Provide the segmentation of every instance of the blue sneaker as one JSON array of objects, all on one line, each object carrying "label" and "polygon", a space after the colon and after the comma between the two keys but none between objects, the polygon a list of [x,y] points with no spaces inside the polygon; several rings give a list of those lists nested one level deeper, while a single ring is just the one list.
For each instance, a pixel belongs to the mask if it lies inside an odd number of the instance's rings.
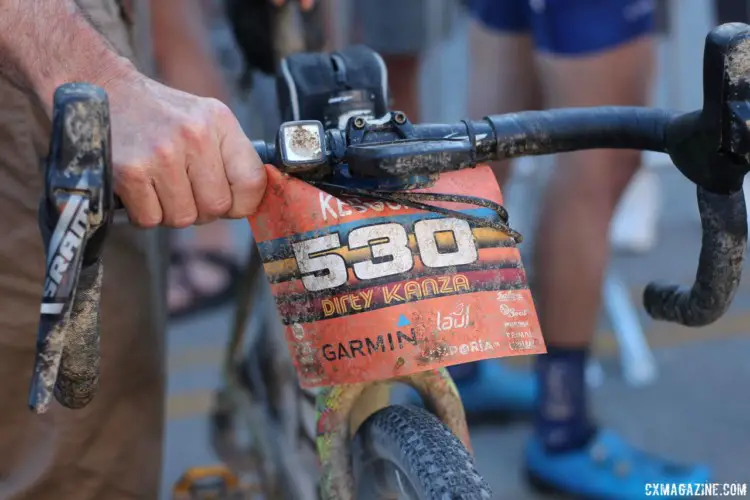
[{"label": "blue sneaker", "polygon": [[491,418],[500,416],[521,415],[530,415],[534,409],[538,391],[534,372],[517,370],[508,367],[506,363],[498,360],[486,360],[476,362],[476,369],[472,376],[455,380],[469,421],[487,417]]},{"label": "blue sneaker", "polygon": [[574,498],[602,500],[632,500],[646,497],[649,483],[677,483],[688,484],[709,482],[711,474],[709,468],[703,465],[688,465],[676,464],[636,450],[613,432],[604,430],[599,432],[588,446],[582,449],[569,452],[549,453],[538,437],[532,438],[526,449],[526,473],[531,486],[541,491]]},{"label": "blue sneaker", "polygon": [[[533,372],[512,369],[500,360],[485,360],[474,363],[470,376],[454,378],[465,409],[468,423],[474,424],[485,422],[495,423],[515,417],[523,417],[530,416],[535,406],[535,399],[537,395],[537,384]],[[419,397],[414,391],[411,400],[412,404],[421,404]]]}]

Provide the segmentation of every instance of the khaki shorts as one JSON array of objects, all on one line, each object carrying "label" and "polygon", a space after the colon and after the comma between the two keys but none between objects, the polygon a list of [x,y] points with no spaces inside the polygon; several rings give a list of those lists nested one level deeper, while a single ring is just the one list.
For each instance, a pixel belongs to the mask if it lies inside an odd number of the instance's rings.
[{"label": "khaki shorts", "polygon": [[[75,412],[55,405],[46,415],[35,416],[27,408],[27,392],[33,362],[45,260],[37,223],[37,207],[42,188],[39,164],[48,147],[49,121],[40,110],[33,108],[26,96],[0,79],[0,251],[0,441],[0,500],[154,500],[158,498],[161,461],[163,414],[163,333],[154,320],[151,278],[141,233],[124,225],[113,228],[104,257],[105,269],[102,312],[102,369],[99,394],[89,407]],[[124,55],[131,56],[129,32],[115,0],[78,0],[96,25]]]},{"label": "khaki shorts", "polygon": [[364,44],[383,55],[396,55],[419,54],[437,45],[449,36],[458,12],[457,0],[351,0],[352,15],[350,21],[351,32],[349,41]]}]

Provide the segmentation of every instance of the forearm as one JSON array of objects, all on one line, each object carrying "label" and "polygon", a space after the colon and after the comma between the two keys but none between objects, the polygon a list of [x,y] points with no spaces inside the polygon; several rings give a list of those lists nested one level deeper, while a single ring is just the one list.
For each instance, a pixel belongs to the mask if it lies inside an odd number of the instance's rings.
[{"label": "forearm", "polygon": [[116,77],[135,72],[135,68],[124,58],[118,56],[108,43],[88,22],[72,0],[0,0],[0,74],[22,89],[34,95],[44,107],[47,112],[51,113],[53,95],[56,88],[65,82],[84,81],[106,87],[106,83]]},{"label": "forearm", "polygon": [[210,34],[204,22],[202,7],[199,0],[161,0],[152,2],[152,27],[155,58],[159,75],[162,81],[172,87],[200,96],[217,98],[228,104],[229,94],[221,70],[215,62],[210,43]]}]

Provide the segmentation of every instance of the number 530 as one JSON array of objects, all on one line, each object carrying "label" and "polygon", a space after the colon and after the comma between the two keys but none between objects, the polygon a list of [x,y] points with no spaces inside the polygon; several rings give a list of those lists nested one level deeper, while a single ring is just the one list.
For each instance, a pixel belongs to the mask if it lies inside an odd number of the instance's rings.
[{"label": "number 530", "polygon": [[[410,271],[414,264],[406,229],[398,223],[386,223],[353,229],[348,235],[348,248],[352,250],[369,247],[372,255],[372,259],[355,263],[351,266],[355,275],[359,280],[370,280],[398,274]],[[470,225],[464,220],[453,218],[424,219],[415,223],[414,232],[420,258],[426,267],[437,268],[469,264],[477,261],[478,253]],[[338,232],[294,243],[293,248],[299,270],[302,274],[303,286],[309,291],[318,291],[337,287],[346,283],[348,279],[346,262],[343,256],[333,253],[321,254],[341,247]],[[451,252],[439,252],[437,238],[438,233],[451,233],[456,247]]]}]

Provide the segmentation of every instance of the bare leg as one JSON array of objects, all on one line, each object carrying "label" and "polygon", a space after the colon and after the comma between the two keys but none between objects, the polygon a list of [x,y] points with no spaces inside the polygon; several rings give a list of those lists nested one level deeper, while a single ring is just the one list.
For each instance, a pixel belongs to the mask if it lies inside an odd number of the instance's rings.
[{"label": "bare leg", "polygon": [[420,121],[419,110],[419,93],[418,93],[420,61],[419,56],[415,54],[405,54],[401,55],[384,55],[383,58],[387,67],[389,80],[389,84],[393,99],[392,109],[404,112],[412,123],[417,123]]},{"label": "bare leg", "polygon": [[[471,57],[468,110],[470,119],[478,119],[489,114],[514,112],[539,108],[541,104],[541,96],[538,77],[533,58],[533,40],[529,34],[510,34],[489,30],[480,23],[472,19],[469,28],[469,53]],[[510,175],[510,161],[492,163],[492,167],[502,188]]]},{"label": "bare leg", "polygon": [[[560,464],[553,459],[563,453],[584,453],[601,435],[589,415],[585,375],[590,343],[595,332],[603,277],[609,253],[608,230],[616,205],[640,163],[640,151],[596,150],[559,155],[543,203],[535,246],[536,296],[540,321],[548,350],[547,355],[537,358],[536,371],[539,392],[535,423],[534,449],[540,451],[532,461],[536,476],[550,474],[549,468]],[[653,43],[650,37],[642,36],[607,50],[584,55],[558,57],[546,54],[538,56],[539,66],[548,107],[583,107],[601,105],[642,105],[646,103],[653,62]]]},{"label": "bare leg", "polygon": [[[640,152],[631,151],[598,150],[560,155],[545,196],[536,245],[537,294],[539,315],[549,353],[537,358],[536,369],[539,393],[533,436],[526,447],[526,469],[534,484],[569,495],[596,498],[634,498],[643,495],[643,484],[651,482],[692,482],[709,480],[710,472],[703,466],[680,465],[636,450],[614,432],[599,428],[589,416],[585,380],[585,367],[600,305],[601,286],[609,255],[608,230],[615,208],[629,181],[640,166]],[[648,36],[639,36],[605,51],[578,57],[541,55],[538,60],[548,107],[580,107],[602,105],[645,105],[652,74],[654,50],[653,42]],[[627,472],[618,465],[604,467],[601,456],[610,464],[627,464]]]},{"label": "bare leg", "polygon": [[[238,256],[233,244],[230,227],[226,221],[217,221],[210,224],[195,227],[192,231],[183,231],[175,232],[172,241],[173,257],[180,256],[170,268],[168,295],[168,306],[170,311],[179,311],[189,307],[201,296],[208,296],[222,292],[231,281],[234,270],[215,260],[207,260],[203,255],[210,255],[225,260],[228,265],[237,262]],[[187,232],[192,232],[192,235],[184,234]]]},{"label": "bare leg", "polygon": [[[514,34],[491,31],[478,22],[472,20],[469,29],[469,52],[471,59],[469,89],[469,117],[475,119],[491,114],[512,112],[536,108],[540,105],[538,78],[534,65],[532,37],[523,33]],[[457,384],[468,416],[470,420],[503,417],[510,413],[528,413],[533,409],[536,395],[535,380],[527,371],[518,371],[494,360],[453,366],[449,370]],[[491,165],[501,186],[505,184],[510,172],[510,162],[499,162]]]},{"label": "bare leg", "polygon": [[[587,346],[593,337],[600,301],[601,285],[609,254],[608,229],[616,205],[640,163],[640,153],[634,151],[596,150],[559,155],[544,201],[536,248],[536,267],[538,278],[538,300],[540,319],[547,343],[562,346]],[[538,57],[548,107],[611,105],[646,105],[653,64],[653,41],[649,38],[640,38],[608,52],[582,58],[557,58],[550,56]]]}]

